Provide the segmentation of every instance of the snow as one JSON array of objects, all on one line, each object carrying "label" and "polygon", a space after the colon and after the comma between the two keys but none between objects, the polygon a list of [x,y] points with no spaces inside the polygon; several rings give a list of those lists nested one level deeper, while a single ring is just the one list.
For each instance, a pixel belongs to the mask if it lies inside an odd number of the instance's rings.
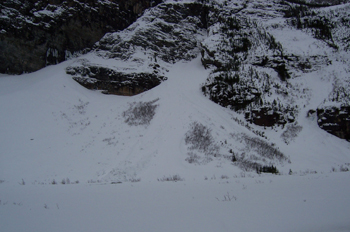
[{"label": "snow", "polygon": [[[2,75],[0,79],[1,135],[0,178],[4,182],[0,184],[0,223],[3,231],[94,231],[98,230],[107,231],[233,231],[349,231],[350,198],[348,194],[350,189],[349,172],[339,172],[339,166],[349,162],[349,144],[319,129],[315,121],[308,119],[300,120],[303,129],[298,137],[289,146],[280,144],[281,149],[289,155],[292,163],[280,168],[284,174],[280,176],[265,174],[246,173],[222,159],[215,160],[205,165],[193,165],[185,161],[187,149],[184,143],[184,136],[191,122],[197,121],[209,126],[218,141],[226,140],[234,145],[229,133],[252,133],[232,120],[233,112],[216,105],[201,94],[199,86],[205,81],[209,71],[203,69],[198,58],[188,63],[177,63],[169,69],[168,80],[152,90],[133,97],[109,96],[85,89],[73,81],[64,71],[74,60],[46,68],[34,73],[17,76]],[[125,123],[122,114],[132,102],[157,100],[156,115],[148,126],[130,126]],[[157,180],[176,174],[185,180],[177,182],[162,182]],[[78,181],[78,184],[61,184],[62,180],[68,178],[71,183]],[[289,169],[293,169],[293,175],[287,175]]]},{"label": "snow", "polygon": [[1,197],[0,208],[1,219],[0,224],[3,231],[99,231],[171,231],[253,231],[325,231],[350,231],[349,214],[349,172],[327,175],[291,176],[269,176],[253,178],[231,178],[227,180],[212,180],[173,182],[153,182],[127,183],[111,185],[87,184],[63,185],[33,185],[29,183],[24,185],[4,183],[0,184]]},{"label": "snow", "polygon": [[[89,53],[54,66],[50,66],[33,73],[14,76],[0,74],[0,231],[27,231],[31,232],[64,231],[260,231],[278,232],[283,231],[297,232],[302,231],[350,231],[350,171],[350,144],[320,129],[315,115],[307,117],[309,109],[317,109],[320,104],[331,105],[330,101],[325,102],[333,88],[332,83],[336,77],[344,81],[347,73],[341,63],[349,56],[344,53],[344,60],[336,61],[335,55],[331,57],[333,65],[319,67],[289,80],[289,84],[296,90],[289,103],[298,106],[299,114],[295,116],[298,123],[286,127],[264,128],[246,123],[243,115],[217,105],[202,94],[201,86],[207,79],[211,70],[204,69],[200,61],[200,57],[188,62],[181,61],[171,65],[159,60],[162,72],[168,79],[153,89],[132,97],[104,95],[99,91],[87,90],[74,81],[65,71],[67,67],[89,63],[111,68],[125,72],[144,72],[150,70],[148,56],[144,51],[136,50],[133,54],[134,61],[106,59],[93,53]],[[244,171],[228,159],[230,149],[254,157],[253,149],[245,144],[245,138],[258,138],[257,134],[263,132],[266,136],[262,140],[284,153],[290,162],[270,160],[280,170],[280,175],[266,174]],[[288,52],[306,56],[334,53],[329,48],[306,33],[285,27],[278,28],[269,27],[268,32],[274,35]],[[184,137],[195,121],[209,129],[218,150],[218,156],[207,162],[191,163],[186,161],[192,151],[203,159],[203,153],[190,149]],[[127,125],[124,112],[137,103],[154,101],[155,114],[149,124],[139,125]],[[204,43],[215,50],[215,43],[221,36],[217,34],[218,25],[214,25]],[[142,28],[146,20],[138,20],[132,27]],[[174,175],[182,179],[178,181],[161,181]],[[126,31],[118,34],[126,38],[132,35]],[[277,74],[271,72],[271,79],[278,80]],[[279,20],[270,19],[263,24],[270,24]]]},{"label": "snow", "polygon": [[47,5],[49,6],[44,9],[39,11],[34,12],[34,16],[38,17],[42,17],[44,15],[51,17],[56,17],[58,16],[64,12],[64,9],[60,7],[55,8],[55,10],[54,11],[46,9],[46,8],[51,7],[53,6],[49,5]]}]

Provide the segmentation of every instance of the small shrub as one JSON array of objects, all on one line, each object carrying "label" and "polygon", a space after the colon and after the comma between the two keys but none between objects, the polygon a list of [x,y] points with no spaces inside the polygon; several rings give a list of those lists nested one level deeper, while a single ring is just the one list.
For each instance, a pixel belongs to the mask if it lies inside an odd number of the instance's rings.
[{"label": "small shrub", "polygon": [[341,171],[339,172],[345,172],[349,171],[349,168],[343,165],[341,165],[339,170]]},{"label": "small shrub", "polygon": [[186,133],[185,142],[187,144],[192,144],[191,149],[196,149],[204,152],[208,150],[210,146],[213,142],[213,138],[211,134],[211,129],[208,128],[202,124],[197,122],[193,122],[191,125],[191,129]]},{"label": "small shrub", "polygon": [[103,181],[99,180],[95,180],[91,179],[87,181],[89,184],[101,183]]},{"label": "small shrub", "polygon": [[258,174],[263,173],[261,172],[267,173],[278,174],[279,172],[277,168],[272,165],[270,166],[261,166],[258,168],[256,170]]},{"label": "small shrub", "polygon": [[135,183],[136,182],[140,182],[141,180],[141,178],[130,178],[129,181]]},{"label": "small shrub", "polygon": [[291,124],[293,125],[288,125],[286,129],[281,135],[281,137],[286,144],[289,144],[289,141],[294,140],[294,138],[296,138],[301,131],[302,130],[302,126],[298,125],[295,125]]},{"label": "small shrub", "polygon": [[51,183],[52,185],[56,185],[57,183],[54,178],[53,181]]},{"label": "small shrub", "polygon": [[[25,182],[23,178],[19,184],[21,185],[25,185]],[[1,180],[0,183],[2,183]]]},{"label": "small shrub", "polygon": [[253,138],[248,136],[244,136],[244,139],[246,143],[246,145],[252,149],[254,149],[257,153],[259,155],[262,157],[270,159],[276,159],[280,161],[283,161],[288,160],[281,151],[271,145],[263,140],[259,138]]},{"label": "small shrub", "polygon": [[223,199],[221,200],[217,198],[215,198],[219,201],[232,201],[232,200],[236,201],[237,199],[238,198],[228,192],[223,196]]},{"label": "small shrub", "polygon": [[[251,171],[256,170],[257,167],[260,167],[260,164],[256,162],[252,161],[242,158],[240,158],[239,162],[235,162],[235,165],[239,166],[238,167],[244,171]],[[243,173],[244,175],[243,171],[241,174]],[[242,175],[241,177],[243,177]]]},{"label": "small shrub", "polygon": [[[210,161],[212,156],[216,157],[218,153],[219,149],[219,148],[215,143],[214,145],[214,140],[211,134],[211,129],[208,128],[202,124],[197,122],[193,122],[191,125],[191,129],[185,134],[185,144],[190,145],[189,149],[192,150],[197,150],[200,152],[204,153],[206,156],[206,161]],[[199,159],[198,158],[194,153],[189,153],[189,156],[188,161],[194,162]]]},{"label": "small shrub", "polygon": [[177,174],[172,176],[167,177],[165,176],[161,178],[158,178],[158,181],[164,182],[165,181],[171,181],[175,182],[180,181],[184,181],[184,179],[182,178]]},{"label": "small shrub", "polygon": [[233,154],[231,160],[232,162],[236,162],[237,160],[236,156]]},{"label": "small shrub", "polygon": [[278,173],[278,170],[273,166],[268,166],[277,162],[282,163],[286,161],[290,164],[290,160],[272,144],[269,143],[259,138],[253,138],[242,133],[242,142],[245,142],[245,147],[242,151],[244,152],[234,154],[235,162],[231,163],[244,171],[257,171],[258,173],[263,172],[267,172]]},{"label": "small shrub", "polygon": [[74,107],[78,112],[79,114],[84,115],[86,112],[86,108],[89,103],[90,102],[85,102],[85,103],[80,99],[79,98],[79,103],[78,105],[74,105]]},{"label": "small shrub", "polygon": [[125,123],[126,123],[131,126],[145,125],[149,125],[155,114],[155,109],[156,109],[158,105],[153,104],[160,99],[155,99],[155,100],[148,102],[142,102],[134,103],[129,106],[129,109],[124,112],[123,111],[123,116],[125,119]]},{"label": "small shrub", "polygon": [[197,153],[191,152],[189,152],[187,153],[189,157],[188,156],[185,160],[190,163],[199,163],[199,161],[201,157],[196,154]]},{"label": "small shrub", "polygon": [[62,179],[61,184],[70,184],[70,182],[69,178],[65,178],[67,179]]}]

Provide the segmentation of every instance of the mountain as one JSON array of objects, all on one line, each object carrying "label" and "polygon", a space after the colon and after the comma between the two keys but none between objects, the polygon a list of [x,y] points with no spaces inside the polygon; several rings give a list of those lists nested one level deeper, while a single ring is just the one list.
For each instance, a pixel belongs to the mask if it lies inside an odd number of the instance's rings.
[{"label": "mountain", "polygon": [[143,12],[146,8],[158,4],[160,0],[150,1],[125,0],[113,1],[96,1],[82,0],[84,1],[70,0],[66,1],[60,0],[32,0],[28,1],[20,0],[8,0],[0,2],[0,9],[1,13],[0,22],[0,50],[1,48],[0,60],[1,64],[0,69],[0,73],[18,74],[35,71],[49,65],[58,63],[82,53],[87,50],[105,34],[105,33],[124,29],[136,20]]},{"label": "mountain", "polygon": [[[342,1],[279,1],[275,0],[229,1],[172,1],[168,0],[149,8],[125,29],[108,32],[87,50],[55,65],[49,65],[37,71],[20,75],[0,74],[0,213],[0,226],[6,231],[181,231],[349,231],[349,182],[350,154],[349,131],[349,3]],[[106,0],[95,4],[107,4]]]},{"label": "mountain", "polygon": [[[51,130],[38,130],[33,135],[27,134],[28,149],[40,157],[53,149],[52,159],[62,159],[57,145],[68,158],[74,152],[77,156],[77,162],[90,163],[97,153],[104,157],[99,163],[103,165],[84,177],[96,181],[127,181],[131,178],[139,178],[142,173],[163,160],[162,155],[172,148],[168,158],[169,165],[180,160],[191,168],[216,166],[236,172],[279,172],[286,175],[290,170],[300,172],[319,172],[348,169],[349,139],[349,63],[348,40],[349,26],[348,3],[338,3],[333,6],[321,6],[283,1],[246,2],[224,1],[167,1],[149,9],[125,30],[108,33],[92,47],[91,51],[56,66],[50,66],[38,72],[24,75],[3,77],[4,82],[19,81],[15,89],[24,89],[26,85],[34,86],[36,94],[47,97],[29,100],[21,91],[13,91],[3,83],[2,100],[3,107],[11,109],[2,114],[2,121],[9,126],[15,121],[26,128],[44,115],[47,128],[52,127],[52,121],[57,125]],[[22,148],[10,142],[18,138],[17,133],[10,128],[3,130],[3,149],[9,157],[17,150]],[[43,105],[43,110],[25,112],[28,118],[20,120],[23,104],[27,109],[36,108],[33,104]],[[321,154],[325,158],[311,163],[304,160]],[[57,138],[56,129],[61,134],[58,141],[52,142],[46,132]],[[35,134],[45,140],[32,147]],[[46,171],[48,176],[58,175],[51,167]],[[82,90],[71,79],[92,90]],[[42,170],[38,169],[34,179],[41,179]],[[81,173],[72,167],[73,176],[80,177]],[[13,119],[13,114],[18,115],[20,122]],[[108,154],[118,154],[113,160]],[[103,108],[109,101],[116,102]],[[56,167],[61,176],[63,171]],[[58,107],[49,106],[50,102]],[[112,96],[105,96],[101,92]]]}]

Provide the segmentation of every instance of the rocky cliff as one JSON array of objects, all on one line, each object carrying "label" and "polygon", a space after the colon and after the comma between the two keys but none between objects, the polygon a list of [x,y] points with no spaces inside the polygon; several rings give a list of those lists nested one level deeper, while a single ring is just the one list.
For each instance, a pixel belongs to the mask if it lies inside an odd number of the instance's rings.
[{"label": "rocky cliff", "polygon": [[195,2],[163,3],[146,11],[143,16],[125,30],[112,33],[107,33],[99,42],[94,45],[93,49],[89,54],[87,58],[83,58],[67,68],[67,73],[73,76],[73,79],[84,86],[91,89],[97,89],[109,94],[132,95],[151,89],[166,79],[167,66],[181,60],[190,60],[196,57],[200,54],[199,41],[203,40],[206,33],[208,7],[203,4]]},{"label": "rocky cliff", "polygon": [[33,0],[29,1],[19,0],[16,1],[10,0],[0,2],[0,72],[16,74],[35,71],[47,65],[58,63],[65,60],[81,50],[89,48],[96,42],[106,33],[124,29],[132,23],[142,14],[144,10],[159,3],[160,0],[150,1],[130,0],[110,1],[70,0],[66,1],[60,0]]},{"label": "rocky cliff", "polygon": [[[231,109],[242,116],[244,123],[267,129],[279,128],[284,131],[281,136],[285,136],[293,132],[302,130],[297,121],[307,117],[308,112],[317,112],[316,119],[321,128],[341,138],[349,139],[348,121],[349,117],[350,68],[349,64],[350,8],[348,1],[313,0],[285,0],[221,1],[217,0],[185,1],[175,1],[169,0],[161,3],[152,1],[110,1],[86,2],[69,1],[31,2],[16,6],[12,0],[1,4],[4,24],[9,28],[1,29],[1,48],[8,58],[22,63],[10,65],[3,58],[2,72],[15,72],[32,71],[43,66],[64,60],[78,50],[87,47],[92,48],[65,70],[76,81],[87,88],[101,90],[108,94],[131,95],[140,93],[156,86],[167,79],[167,70],[174,63],[181,61],[188,61],[200,55],[203,67],[212,71],[201,87],[203,94],[216,103]],[[9,17],[18,16],[17,24],[10,23]],[[20,41],[25,45],[25,49],[14,52],[19,45]],[[143,10],[150,6],[155,6],[148,9],[136,20]],[[18,36],[22,33],[26,40],[21,40]],[[34,57],[37,62],[29,62]]]},{"label": "rocky cliff", "polygon": [[[190,60],[200,55],[202,63],[205,68],[212,70],[206,81],[201,88],[203,93],[211,100],[244,116],[246,122],[267,128],[281,127],[287,131],[291,128],[301,130],[298,124],[299,117],[305,117],[309,110],[317,112],[320,127],[341,138],[348,138],[347,120],[349,116],[347,108],[350,102],[348,94],[349,90],[349,39],[350,31],[348,10],[350,5],[340,1],[298,1],[257,0],[248,2],[234,1],[168,1],[150,9],[140,18],[125,30],[113,33],[107,33],[93,48],[88,58],[83,58],[67,69],[67,73],[71,74],[76,81],[91,89],[102,89],[106,93],[130,95],[139,93],[155,86],[166,80],[167,66],[181,60]],[[312,79],[326,89],[322,98],[315,100],[313,95],[324,90],[306,83]],[[329,114],[329,107],[340,114]],[[104,69],[103,73],[91,71]],[[104,73],[111,73],[107,79]]]}]

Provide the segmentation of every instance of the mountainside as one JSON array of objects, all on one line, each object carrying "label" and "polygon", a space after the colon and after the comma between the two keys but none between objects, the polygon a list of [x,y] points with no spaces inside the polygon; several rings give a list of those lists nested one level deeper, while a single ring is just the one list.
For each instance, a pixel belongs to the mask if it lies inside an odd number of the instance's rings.
[{"label": "mountainside", "polygon": [[[21,77],[3,77],[4,82],[23,78],[24,83],[31,83],[36,75],[49,84],[37,88],[37,94],[48,95],[43,105],[53,101],[60,106],[47,115],[45,106],[42,113],[47,119],[57,122],[60,133],[68,133],[60,146],[66,155],[74,153],[87,153],[93,161],[96,153],[102,154],[104,166],[86,176],[95,181],[124,181],[141,176],[139,172],[150,170],[166,152],[171,166],[179,161],[194,169],[198,165],[223,167],[237,171],[285,173],[296,170],[300,172],[310,171],[347,170],[349,165],[349,143],[327,134],[324,130],[341,138],[349,140],[349,78],[348,25],[350,4],[310,7],[311,3],[303,4],[284,1],[256,1],[251,2],[231,1],[167,1],[147,10],[139,19],[124,30],[106,34],[89,52],[59,66]],[[69,76],[85,87],[111,94],[135,96],[131,98],[107,96],[100,95],[99,91],[68,92],[66,86],[77,89],[75,85],[60,76]],[[5,108],[22,107],[23,103],[8,105],[23,93],[3,89],[2,103]],[[9,142],[18,136],[11,132],[3,147],[9,157],[17,149]],[[56,97],[52,99],[46,91],[56,93],[49,85],[51,81],[59,81]],[[18,114],[15,109],[2,115],[3,121],[14,120],[11,114]],[[325,160],[309,162],[303,161],[321,154]],[[29,120],[44,117],[38,112],[30,112]],[[40,156],[48,151],[34,151],[44,149],[38,144],[38,148],[29,148]],[[26,108],[35,103],[42,100],[36,99],[26,103]],[[112,100],[115,106],[99,108]],[[110,162],[110,154],[118,154],[116,160]],[[24,128],[30,122],[21,120]],[[48,140],[46,150],[53,146]],[[84,97],[88,93],[97,98]],[[55,151],[50,156],[54,157],[59,156]],[[52,133],[46,130],[38,134]],[[56,70],[54,75],[47,72]]]},{"label": "mountainside", "polygon": [[[0,74],[0,228],[4,231],[151,231],[259,231],[268,232],[294,231],[349,231],[350,199],[350,136],[350,65],[349,38],[350,2],[333,0],[262,0],[136,1],[6,1],[1,2],[1,25],[13,26],[5,15],[18,16],[19,28],[0,30],[0,55],[19,61],[28,59],[43,64],[32,69],[25,65],[9,65],[0,58],[0,70],[17,73],[33,71],[48,64],[52,64],[37,71],[20,75]],[[50,25],[68,36],[67,41],[72,41],[78,32],[54,26],[57,13],[73,18],[66,25],[81,27],[79,21],[90,17],[101,38],[81,33],[89,40],[90,48],[71,56],[58,59],[65,51],[51,50],[52,38],[43,32],[44,43],[42,49],[44,58],[31,47],[40,37],[34,32],[44,25]],[[95,14],[112,21],[125,28],[111,28],[99,21]],[[123,10],[113,13],[118,7],[134,12],[132,22]],[[27,50],[18,45],[17,39],[28,45]],[[16,33],[25,34],[32,37],[18,38]],[[87,16],[80,6],[90,12]],[[21,9],[30,9],[27,15]],[[8,33],[14,33],[14,37],[7,37]],[[82,42],[78,50],[86,47]]]},{"label": "mountainside", "polygon": [[70,0],[66,1],[60,0],[51,1],[45,0],[33,0],[29,1],[19,0],[8,0],[0,2],[0,47],[1,51],[0,56],[0,73],[20,74],[26,72],[32,72],[51,64],[56,64],[72,57],[82,52],[83,49],[88,49],[104,35],[105,33],[124,29],[136,20],[143,12],[146,8],[158,4],[160,0],[150,1],[125,0],[113,1],[85,1]]}]

